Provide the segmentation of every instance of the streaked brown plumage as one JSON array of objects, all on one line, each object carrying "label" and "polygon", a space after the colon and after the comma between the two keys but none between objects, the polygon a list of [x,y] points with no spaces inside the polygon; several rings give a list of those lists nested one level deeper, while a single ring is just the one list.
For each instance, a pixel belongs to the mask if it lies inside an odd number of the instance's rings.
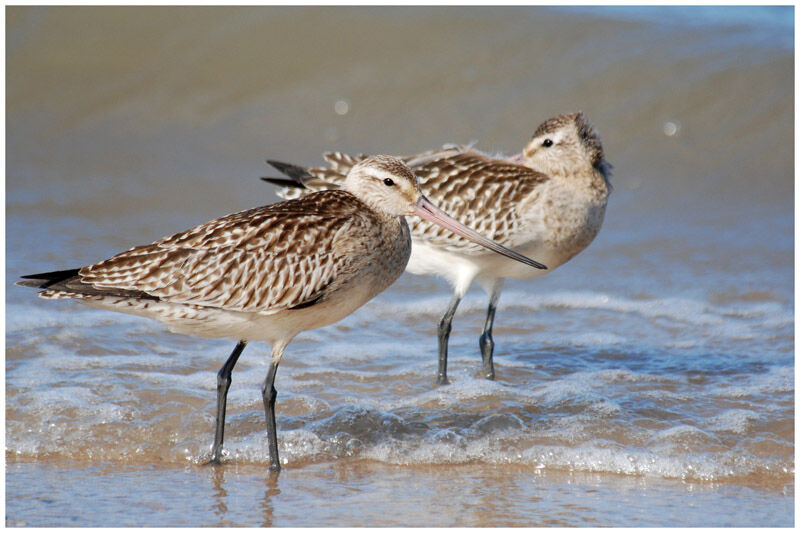
[{"label": "streaked brown plumage", "polygon": [[[369,246],[379,248],[382,258],[407,258],[411,248],[403,243],[392,242],[382,225],[388,225],[401,234],[407,231],[401,220],[372,211],[358,198],[346,191],[331,191],[324,194],[313,194],[297,200],[256,208],[226,216],[119,254],[107,260],[80,269],[77,278],[63,285],[52,286],[41,295],[46,298],[73,297],[72,293],[93,298],[126,294],[130,291],[140,291],[150,298],[246,313],[272,314],[323,299],[364,268],[373,265],[363,261]],[[376,272],[393,272],[385,259]],[[347,238],[353,234],[360,234],[357,241]],[[91,294],[89,287],[102,290]]]}]

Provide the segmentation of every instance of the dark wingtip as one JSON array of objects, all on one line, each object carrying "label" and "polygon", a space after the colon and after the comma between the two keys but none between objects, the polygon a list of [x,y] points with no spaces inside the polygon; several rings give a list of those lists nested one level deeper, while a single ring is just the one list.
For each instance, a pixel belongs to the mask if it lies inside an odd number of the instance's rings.
[{"label": "dark wingtip", "polygon": [[309,179],[313,177],[304,167],[288,163],[267,159],[266,162],[280,172],[296,180],[302,181],[305,179]]},{"label": "dark wingtip", "polygon": [[52,285],[74,277],[78,275],[80,269],[70,269],[66,270],[56,271],[34,274],[20,276],[24,281],[19,281],[14,284],[27,287],[46,289]]},{"label": "dark wingtip", "polygon": [[304,188],[303,184],[295,180],[283,178],[265,177],[260,177],[261,180],[281,187],[300,188]]}]

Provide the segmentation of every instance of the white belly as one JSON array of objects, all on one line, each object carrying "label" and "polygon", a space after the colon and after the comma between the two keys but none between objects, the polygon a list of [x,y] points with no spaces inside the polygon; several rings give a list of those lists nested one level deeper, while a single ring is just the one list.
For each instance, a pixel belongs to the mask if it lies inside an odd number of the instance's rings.
[{"label": "white belly", "polygon": [[407,268],[410,273],[428,275],[438,275],[446,279],[455,289],[456,293],[464,294],[474,278],[486,283],[503,278],[525,279],[537,277],[551,272],[588,246],[599,230],[605,209],[605,201],[580,203],[571,205],[565,202],[555,203],[555,207],[541,203],[529,211],[521,228],[504,245],[547,266],[547,270],[536,269],[487,250],[483,253],[448,250],[419,239],[413,239],[411,255]]}]

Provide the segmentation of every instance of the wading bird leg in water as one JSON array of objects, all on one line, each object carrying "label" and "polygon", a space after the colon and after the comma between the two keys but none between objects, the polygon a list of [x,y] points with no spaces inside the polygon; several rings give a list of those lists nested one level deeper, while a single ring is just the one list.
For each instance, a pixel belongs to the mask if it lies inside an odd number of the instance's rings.
[{"label": "wading bird leg in water", "polygon": [[273,348],[266,378],[262,387],[262,397],[264,405],[267,428],[267,433],[270,462],[269,470],[274,471],[279,471],[281,467],[279,461],[277,439],[277,433],[275,417],[275,403],[277,396],[277,392],[274,386],[275,375],[285,346],[277,345]]},{"label": "wading bird leg in water", "polygon": [[493,380],[495,376],[493,364],[493,355],[494,343],[492,335],[492,331],[495,314],[500,294],[502,290],[504,280],[501,278],[496,280],[493,284],[490,295],[490,299],[483,331],[479,340],[479,344],[482,356],[484,377]]},{"label": "wading bird leg in water", "polygon": [[246,341],[240,341],[218,373],[217,378],[217,408],[215,436],[211,459],[205,464],[221,464],[221,456],[224,437],[224,429],[226,410],[227,395],[231,382],[231,374],[234,367],[247,343]]},{"label": "wading bird leg in water", "polygon": [[459,304],[461,300],[461,294],[455,293],[445,313],[440,320],[438,327],[439,353],[439,362],[437,383],[441,385],[445,385],[449,383],[447,376],[447,364],[449,336],[451,331],[452,320]]}]

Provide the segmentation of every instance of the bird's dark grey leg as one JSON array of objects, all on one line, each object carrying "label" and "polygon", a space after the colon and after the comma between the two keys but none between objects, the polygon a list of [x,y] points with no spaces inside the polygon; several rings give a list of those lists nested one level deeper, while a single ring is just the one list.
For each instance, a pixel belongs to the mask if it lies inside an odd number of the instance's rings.
[{"label": "bird's dark grey leg", "polygon": [[276,359],[274,347],[273,349],[273,355],[270,360],[267,376],[262,387],[262,395],[265,411],[270,460],[270,471],[277,472],[281,469],[278,452],[277,433],[275,418],[275,403],[277,395],[277,391],[274,387],[274,382],[275,376],[280,358],[280,354]]},{"label": "bird's dark grey leg", "polygon": [[484,328],[479,340],[479,344],[481,351],[483,362],[483,369],[484,377],[488,379],[494,379],[493,355],[494,343],[492,335],[492,330],[497,304],[503,285],[503,280],[501,279],[495,282],[491,290],[489,306],[487,312]]},{"label": "bird's dark grey leg", "polygon": [[452,320],[461,299],[460,295],[455,293],[445,313],[440,320],[438,328],[439,352],[439,362],[437,383],[443,385],[448,384],[447,375],[447,366],[448,344]]},{"label": "bird's dark grey leg", "polygon": [[217,408],[215,438],[211,458],[207,464],[220,464],[224,434],[224,428],[226,409],[227,395],[231,382],[231,373],[238,359],[246,345],[246,341],[240,341],[218,373],[217,378]]}]

